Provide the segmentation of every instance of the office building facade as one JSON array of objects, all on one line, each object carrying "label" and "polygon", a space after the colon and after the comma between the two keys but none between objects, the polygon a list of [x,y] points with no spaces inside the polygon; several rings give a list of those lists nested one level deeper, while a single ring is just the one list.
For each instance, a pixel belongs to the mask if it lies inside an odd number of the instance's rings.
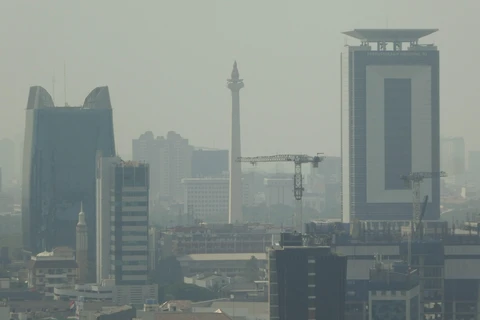
[{"label": "office building facade", "polygon": [[[439,52],[435,46],[418,44],[419,39],[432,33],[437,30],[405,30],[393,29],[381,30],[361,29],[344,33],[361,41],[360,46],[346,46],[341,56],[341,106],[342,208],[343,220],[348,223],[351,219],[366,220],[410,220],[412,216],[412,192],[399,177],[414,172],[436,172],[440,171],[439,102]],[[425,216],[426,221],[440,218],[440,178],[425,179],[421,186],[421,195],[429,195],[429,202]],[[402,48],[407,43],[409,48]]]},{"label": "office building facade", "polygon": [[344,319],[347,269],[347,258],[332,254],[329,247],[318,247],[285,246],[270,249],[268,258],[270,319],[275,320],[304,319],[313,320],[326,319],[335,320]]},{"label": "office building facade", "polygon": [[149,237],[148,228],[148,206],[149,184],[149,168],[148,164],[133,162],[123,162],[114,166],[113,178],[110,197],[111,201],[111,206],[110,219],[111,223],[110,244],[110,265],[111,275],[115,280],[116,286],[131,285],[135,286],[148,284],[148,253],[149,255],[148,244]]},{"label": "office building facade", "polygon": [[[89,94],[81,107],[55,107],[52,98],[43,87],[31,87],[27,105],[26,116],[23,168],[22,209],[23,245],[25,250],[34,254],[60,246],[75,248],[75,231],[81,204],[83,203],[88,234],[94,235],[96,231],[95,206],[95,167],[97,150],[101,150],[105,157],[115,155],[115,149],[112,110],[108,87],[98,87]],[[96,238],[92,236],[88,238],[89,261],[95,262],[95,242]]]}]

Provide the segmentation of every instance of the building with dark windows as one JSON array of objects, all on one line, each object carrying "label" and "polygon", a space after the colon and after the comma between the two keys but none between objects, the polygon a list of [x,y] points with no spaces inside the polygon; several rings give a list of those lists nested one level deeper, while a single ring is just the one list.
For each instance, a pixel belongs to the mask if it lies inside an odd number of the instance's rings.
[{"label": "building with dark windows", "polygon": [[111,210],[110,214],[111,228],[110,244],[111,248],[109,256],[110,256],[111,275],[115,280],[115,285],[148,285],[148,207],[149,185],[149,168],[148,164],[133,162],[122,162],[113,167],[114,171],[110,197],[111,201]]},{"label": "building with dark windows", "polygon": [[[56,107],[49,93],[42,86],[31,87],[27,104],[24,149],[22,201],[23,245],[26,251],[36,254],[60,246],[75,248],[76,226],[82,201],[88,234],[94,235],[96,230],[95,187],[96,154],[98,149],[106,156],[113,156],[115,152],[114,134],[111,105],[108,87],[96,87],[86,98],[83,105],[78,107],[63,106]],[[90,262],[95,262],[95,236],[88,237],[89,257]]]},{"label": "building with dark windows", "polygon": [[[347,269],[347,258],[333,254],[329,247],[280,246],[270,248],[268,265],[269,273],[269,290],[270,320],[277,320],[304,319],[313,320],[325,319],[334,320],[344,319]],[[282,244],[298,244],[300,240],[295,237],[282,237]]]},{"label": "building with dark windows", "polygon": [[[438,31],[435,29],[358,29],[343,33],[360,41],[361,45],[347,46],[341,56],[341,108],[342,204],[343,221],[348,222],[353,219],[364,220],[410,220],[412,213],[412,191],[405,186],[399,176],[415,172],[438,172],[440,168],[439,103],[439,52],[436,46],[419,44],[419,39]],[[440,178],[426,179],[421,185],[421,194],[430,196],[425,216],[424,220],[437,220],[440,214]]]}]

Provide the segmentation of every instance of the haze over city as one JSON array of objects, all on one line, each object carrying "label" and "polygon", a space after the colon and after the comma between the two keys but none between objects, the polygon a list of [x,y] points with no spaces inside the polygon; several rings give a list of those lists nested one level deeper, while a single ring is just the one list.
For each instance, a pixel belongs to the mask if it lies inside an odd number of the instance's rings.
[{"label": "haze over city", "polygon": [[464,136],[468,149],[479,149],[477,122],[480,112],[476,106],[478,100],[476,60],[480,45],[476,40],[478,2],[473,0],[458,2],[426,0],[422,1],[348,0],[334,2],[304,0],[300,2],[272,0],[216,1],[145,1],[141,3],[122,1],[86,1],[76,2],[19,0],[0,2],[0,16],[2,27],[2,62],[0,66],[0,83],[3,93],[0,97],[3,113],[0,119],[0,135],[22,141],[26,95],[31,85],[41,85],[52,93],[52,77],[55,76],[55,101],[57,105],[64,105],[64,61],[67,67],[67,103],[73,106],[81,104],[93,86],[108,85],[112,96],[117,150],[123,157],[131,158],[131,138],[149,129],[162,136],[169,130],[174,130],[189,138],[192,144],[206,147],[229,148],[229,92],[225,87],[225,78],[234,58],[238,61],[241,76],[247,80],[242,95],[242,154],[247,155],[308,152],[324,152],[330,155],[340,155],[339,53],[345,43],[356,44],[339,33],[356,28],[439,28],[440,32],[424,39],[441,47],[441,131],[443,135]]},{"label": "haze over city", "polygon": [[0,319],[185,320],[480,320],[480,156],[477,61],[480,1],[387,0],[299,1],[284,0],[26,1],[0,1],[1,48],[0,61],[0,296]]}]

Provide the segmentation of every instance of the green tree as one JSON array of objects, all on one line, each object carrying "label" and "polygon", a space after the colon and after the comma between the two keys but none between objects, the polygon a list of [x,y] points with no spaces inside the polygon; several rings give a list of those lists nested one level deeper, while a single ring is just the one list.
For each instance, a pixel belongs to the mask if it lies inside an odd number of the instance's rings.
[{"label": "green tree", "polygon": [[260,276],[260,271],[258,259],[252,255],[251,259],[246,262],[245,267],[245,273],[244,275],[247,280],[251,282],[258,280],[259,280]]}]

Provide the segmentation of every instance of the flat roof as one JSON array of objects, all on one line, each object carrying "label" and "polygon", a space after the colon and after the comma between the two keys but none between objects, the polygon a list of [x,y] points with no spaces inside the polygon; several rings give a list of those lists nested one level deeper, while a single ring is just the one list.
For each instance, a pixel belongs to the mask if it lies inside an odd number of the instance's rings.
[{"label": "flat roof", "polygon": [[372,42],[379,42],[383,41],[390,42],[396,41],[397,42],[406,42],[415,41],[421,38],[429,35],[434,33],[438,31],[438,29],[355,29],[351,31],[343,32],[343,34],[363,41]]},{"label": "flat roof", "polygon": [[259,260],[267,260],[266,253],[220,253],[216,254],[194,254],[186,255],[178,257],[178,261],[245,261],[250,260],[252,256],[253,256]]}]

